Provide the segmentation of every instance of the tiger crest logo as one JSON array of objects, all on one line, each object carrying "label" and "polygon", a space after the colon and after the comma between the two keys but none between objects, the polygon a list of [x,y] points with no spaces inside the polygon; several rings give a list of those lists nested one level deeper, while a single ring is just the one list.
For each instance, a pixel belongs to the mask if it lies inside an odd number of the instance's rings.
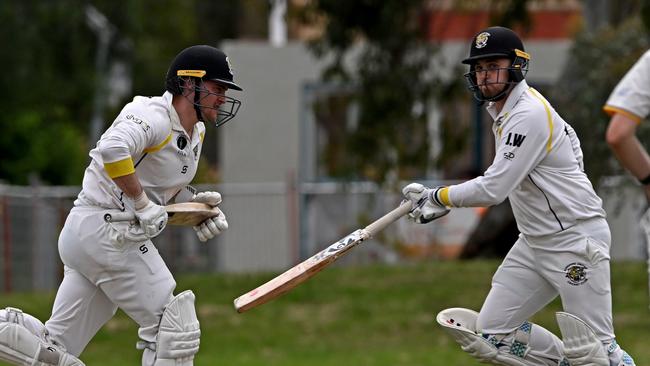
[{"label": "tiger crest logo", "polygon": [[483,32],[476,36],[475,45],[475,47],[478,49],[484,48],[487,44],[488,40],[491,34],[487,32]]},{"label": "tiger crest logo", "polygon": [[565,267],[565,275],[568,283],[575,286],[580,285],[588,281],[587,274],[587,268],[584,264],[575,262],[570,264]]}]

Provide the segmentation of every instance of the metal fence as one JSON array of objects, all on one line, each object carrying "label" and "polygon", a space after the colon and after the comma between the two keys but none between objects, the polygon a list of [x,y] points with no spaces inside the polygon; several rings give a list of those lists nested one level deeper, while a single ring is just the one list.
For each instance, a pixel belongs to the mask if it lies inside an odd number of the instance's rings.
[{"label": "metal fence", "polygon": [[[219,190],[225,198],[221,206],[228,218],[229,230],[207,243],[200,243],[191,229],[169,226],[154,242],[173,273],[190,272],[238,272],[281,271],[310,256],[358,228],[363,227],[399,204],[402,196],[371,183],[297,183],[288,178],[287,182],[226,184],[197,186],[198,190]],[[58,285],[63,272],[57,249],[58,236],[80,187],[16,186],[0,185],[0,292],[55,289]],[[374,262],[393,263],[414,259],[436,259],[453,258],[461,251],[466,239],[480,219],[482,209],[456,208],[448,215],[427,225],[417,225],[405,220],[400,220],[341,259],[336,265],[354,265]],[[645,207],[642,194],[638,188],[617,178],[604,181],[600,190],[612,232],[612,260],[642,260],[646,258],[645,241],[639,229],[638,220]]]},{"label": "metal fence", "polygon": [[[200,190],[219,190],[225,197],[221,207],[227,216],[230,226],[226,232],[207,243],[200,243],[191,229],[170,226],[158,237],[153,241],[173,273],[190,272],[236,272],[281,271],[310,256],[358,228],[363,227],[399,204],[401,197],[394,192],[386,192],[376,185],[369,183],[313,183],[297,186],[293,181],[272,183],[249,183],[196,186]],[[60,231],[79,191],[80,187],[16,186],[0,185],[0,292],[56,289],[61,279],[63,270],[58,254],[57,244]],[[342,259],[340,265],[376,262],[396,262],[410,257],[445,256],[444,252],[432,248],[459,246],[477,216],[472,209],[459,209],[441,221],[424,227],[401,220]]]},{"label": "metal fence", "polygon": [[[0,285],[2,291],[45,290],[56,288],[61,280],[63,268],[59,258],[57,244],[59,233],[79,191],[80,187],[14,186],[0,185],[0,236],[1,240],[0,271]],[[155,239],[157,246],[163,254],[170,268],[177,270],[206,270],[212,266],[209,246],[200,246],[192,230],[171,227]]]}]

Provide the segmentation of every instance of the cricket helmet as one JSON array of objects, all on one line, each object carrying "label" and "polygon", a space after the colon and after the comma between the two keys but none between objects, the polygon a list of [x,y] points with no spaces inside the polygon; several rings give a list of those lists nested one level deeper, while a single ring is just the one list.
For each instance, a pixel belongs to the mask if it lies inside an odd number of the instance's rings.
[{"label": "cricket helmet", "polygon": [[[198,120],[205,121],[201,108],[213,108],[209,106],[201,105],[201,100],[211,93],[200,81],[214,81],[230,89],[241,91],[244,90],[234,82],[234,74],[228,58],[222,51],[214,47],[206,45],[195,45],[182,50],[173,60],[167,72],[166,81],[166,90],[175,95],[184,95],[183,89],[193,89],[194,93],[193,105],[197,115]],[[218,109],[218,116],[215,122],[216,126],[220,126],[236,116],[242,101],[228,96],[223,96],[224,102]],[[188,88],[185,80],[189,78],[196,79],[192,87]]]},{"label": "cricket helmet", "polygon": [[181,94],[181,90],[179,84],[179,78],[186,77],[195,77],[204,80],[211,80],[222,84],[226,86],[230,89],[241,91],[243,89],[234,82],[234,74],[228,58],[222,51],[214,47],[206,45],[195,45],[187,48],[181,51],[173,60],[168,70],[166,80],[166,90],[174,94]]},{"label": "cricket helmet", "polygon": [[511,60],[511,64],[508,70],[509,79],[508,84],[515,84],[523,80],[527,72],[530,59],[530,55],[525,52],[523,43],[517,34],[509,28],[498,26],[493,26],[479,32],[473,37],[470,49],[469,56],[461,62],[470,65],[470,70],[465,76],[468,82],[470,90],[474,92],[475,97],[480,101],[492,101],[501,99],[506,95],[506,90],[498,95],[490,98],[485,98],[479,90],[476,82],[475,67],[476,62],[481,59],[494,58],[507,58]]}]

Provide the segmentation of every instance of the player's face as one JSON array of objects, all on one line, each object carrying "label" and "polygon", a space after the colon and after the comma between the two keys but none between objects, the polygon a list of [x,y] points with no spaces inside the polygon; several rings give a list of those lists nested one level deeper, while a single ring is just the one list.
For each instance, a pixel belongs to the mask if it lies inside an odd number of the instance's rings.
[{"label": "player's face", "polygon": [[225,94],[228,88],[214,81],[203,81],[204,91],[203,89],[200,102],[202,109],[202,114],[206,122],[215,123],[217,120],[220,106],[226,102]]},{"label": "player's face", "polygon": [[487,59],[481,59],[477,61],[474,67],[476,82],[482,94],[487,98],[495,96],[502,92],[508,86],[508,69],[511,63],[508,58],[489,58]]}]

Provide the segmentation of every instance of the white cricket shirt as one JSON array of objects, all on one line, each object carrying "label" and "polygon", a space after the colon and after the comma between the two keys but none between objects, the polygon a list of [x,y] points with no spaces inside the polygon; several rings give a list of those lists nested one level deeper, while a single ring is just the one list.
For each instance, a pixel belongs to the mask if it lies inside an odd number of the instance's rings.
[{"label": "white cricket shirt", "polygon": [[162,97],[135,97],[133,101],[124,107],[113,123],[101,137],[95,148],[90,151],[91,161],[84,174],[82,189],[75,203],[76,206],[91,206],[122,209],[126,207],[132,208],[132,203],[115,184],[112,179],[135,172],[147,196],[156,204],[165,205],[184,187],[191,182],[196,172],[206,127],[199,121],[194,127],[192,136],[188,136],[180,123],[179,117],[172,105],[172,93],[166,92]]},{"label": "white cricket shirt", "polygon": [[465,207],[490,206],[509,198],[519,231],[525,235],[538,236],[560,232],[574,225],[577,221],[594,217],[606,217],[600,200],[583,170],[582,153],[577,135],[570,125],[561,118],[540,93],[528,86],[525,80],[515,86],[508,97],[502,111],[497,115],[493,103],[486,108],[494,120],[492,128],[495,138],[496,154],[493,162],[484,175],[457,185],[451,185],[445,195],[450,206]]},{"label": "white cricket shirt", "polygon": [[613,115],[620,112],[638,123],[650,113],[650,51],[646,51],[620,81],[612,92],[603,108],[606,113]]}]

